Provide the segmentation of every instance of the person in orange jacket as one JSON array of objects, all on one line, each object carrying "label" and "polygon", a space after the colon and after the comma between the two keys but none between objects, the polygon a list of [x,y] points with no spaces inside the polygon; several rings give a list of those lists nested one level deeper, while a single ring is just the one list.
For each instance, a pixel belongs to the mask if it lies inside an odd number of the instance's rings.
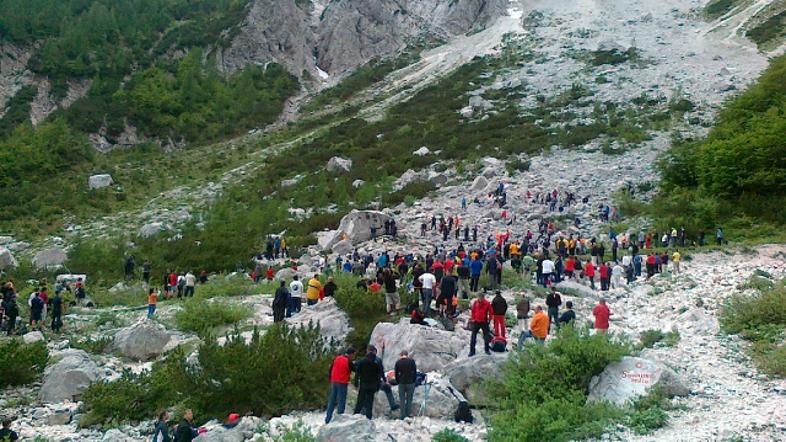
[{"label": "person in orange jacket", "polygon": [[527,338],[534,338],[539,343],[543,343],[547,337],[550,324],[550,321],[548,316],[543,310],[541,306],[535,306],[535,313],[531,322],[529,331],[522,332],[519,338],[519,347],[522,347]]}]

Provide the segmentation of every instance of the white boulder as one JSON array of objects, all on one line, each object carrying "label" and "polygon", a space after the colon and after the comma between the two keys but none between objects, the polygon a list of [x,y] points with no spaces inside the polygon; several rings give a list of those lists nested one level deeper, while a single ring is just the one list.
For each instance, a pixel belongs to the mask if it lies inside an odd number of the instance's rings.
[{"label": "white boulder", "polygon": [[353,188],[357,189],[361,187],[365,184],[365,181],[360,179],[356,179],[358,180],[353,181],[352,186]]},{"label": "white boulder", "polygon": [[[435,372],[429,372],[427,376],[426,383],[415,388],[413,396],[412,408],[410,412],[410,416],[424,416],[436,419],[452,419],[460,401],[466,400],[462,394],[443,376]],[[400,411],[391,411],[384,392],[379,391],[375,397],[374,410],[374,416],[381,416],[400,417]],[[391,392],[398,403],[398,386],[393,386]],[[428,397],[426,398],[426,389],[428,389]],[[425,398],[425,407],[423,406]]]},{"label": "white boulder", "polygon": [[148,361],[162,354],[171,337],[162,325],[148,319],[144,319],[132,325],[122,329],[117,332],[114,337],[112,346],[112,350],[133,360],[142,361]]},{"label": "white boulder", "polygon": [[423,156],[427,155],[431,152],[428,147],[424,146],[420,147],[420,148],[413,152],[414,155],[419,156]]},{"label": "white boulder", "polygon": [[219,425],[209,428],[207,432],[193,439],[194,442],[242,442],[250,438],[260,426],[262,423],[261,419],[251,416],[246,416],[239,421],[236,426],[229,428]]},{"label": "white boulder", "polygon": [[23,342],[26,344],[32,344],[38,342],[44,342],[45,338],[42,332],[38,331],[32,331],[22,336]]},{"label": "white boulder", "polygon": [[479,354],[470,358],[462,358],[454,361],[444,367],[444,372],[451,385],[465,396],[470,403],[474,405],[479,405],[484,403],[485,399],[483,386],[482,384],[491,377],[495,377],[499,375],[502,364],[507,360],[509,353],[492,353],[491,355]]},{"label": "white boulder", "polygon": [[419,372],[441,371],[450,363],[455,360],[468,345],[468,339],[464,339],[458,332],[450,332],[436,328],[413,324],[409,324],[409,319],[405,318],[398,323],[379,322],[372,332],[370,342],[379,349],[384,349],[382,356],[384,367],[393,367],[400,356],[401,350],[407,350],[410,356],[416,361]]},{"label": "white boulder", "polygon": [[480,175],[476,177],[471,186],[470,189],[473,192],[480,192],[484,190],[488,185],[488,181],[484,176]]},{"label": "white boulder", "polygon": [[689,395],[690,391],[680,378],[676,372],[662,363],[654,360],[636,357],[624,357],[623,359],[607,366],[601,374],[592,378],[589,388],[588,402],[600,402],[604,401],[619,405],[624,405],[640,397],[647,395],[652,389],[657,388],[668,397]]},{"label": "white boulder", "polygon": [[90,190],[105,188],[111,186],[114,182],[112,177],[108,174],[99,174],[97,175],[93,175],[89,177],[88,182],[88,186]]},{"label": "white boulder", "polygon": [[354,250],[353,244],[349,239],[340,241],[333,245],[331,249],[333,253],[341,255],[345,255],[350,253]]},{"label": "white boulder", "polygon": [[326,167],[329,172],[334,173],[346,173],[350,172],[353,164],[351,159],[346,159],[339,157],[332,157],[328,162]]},{"label": "white boulder", "polygon": [[33,266],[37,269],[42,270],[42,269],[55,268],[62,266],[67,259],[67,255],[66,251],[60,248],[49,248],[38,252],[33,256],[32,261]]},{"label": "white boulder", "polygon": [[361,415],[348,415],[350,414],[338,415],[334,414],[333,418],[330,423],[320,428],[316,438],[320,442],[343,442],[347,441],[360,442],[372,442],[376,440],[376,430],[374,422]]},{"label": "white boulder", "polygon": [[18,263],[16,259],[8,248],[4,247],[0,247],[0,270],[4,270],[10,268],[14,268],[18,267]]},{"label": "white boulder", "polygon": [[96,364],[91,360],[87,353],[82,350],[69,349],[61,354],[62,358],[55,364],[48,367],[44,373],[42,386],[38,396],[41,401],[47,403],[56,403],[75,400],[93,382],[99,379],[103,374]]},{"label": "white boulder", "polygon": [[334,298],[327,298],[313,306],[304,307],[300,312],[285,320],[289,325],[297,327],[306,327],[311,323],[319,325],[321,335],[329,339],[335,339],[339,344],[344,342],[351,329],[349,322],[349,318],[345,312],[339,308]]},{"label": "white boulder", "polygon": [[154,236],[165,230],[165,228],[163,224],[159,222],[151,222],[153,223],[148,223],[142,226],[139,231],[139,236],[146,239]]}]

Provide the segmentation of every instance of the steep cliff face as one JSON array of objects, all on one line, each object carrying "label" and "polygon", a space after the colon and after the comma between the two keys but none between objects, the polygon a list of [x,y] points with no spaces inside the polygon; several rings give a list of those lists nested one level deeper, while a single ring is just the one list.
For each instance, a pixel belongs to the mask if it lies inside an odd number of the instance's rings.
[{"label": "steep cliff face", "polygon": [[230,47],[220,54],[219,65],[225,71],[232,72],[247,64],[275,61],[284,65],[294,74],[301,75],[304,71],[316,76],[322,71],[330,75],[341,75],[374,57],[390,55],[402,49],[416,37],[426,35],[448,37],[469,32],[487,25],[506,12],[509,0],[314,0],[310,2],[298,1],[255,0],[238,36],[234,39]]}]

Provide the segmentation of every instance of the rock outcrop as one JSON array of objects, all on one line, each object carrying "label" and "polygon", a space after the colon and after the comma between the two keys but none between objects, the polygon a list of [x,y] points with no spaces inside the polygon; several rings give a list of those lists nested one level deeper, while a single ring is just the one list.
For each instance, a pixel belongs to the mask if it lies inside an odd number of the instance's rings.
[{"label": "rock outcrop", "polygon": [[344,414],[345,415],[335,415],[330,423],[320,428],[316,438],[320,442],[342,442],[347,441],[368,442],[372,442],[376,440],[376,431],[374,422],[366,418],[365,416]]},{"label": "rock outcrop", "polygon": [[99,379],[103,374],[98,367],[83,350],[67,350],[61,354],[62,358],[55,364],[48,367],[45,371],[43,379],[43,384],[39,393],[40,401],[47,403],[55,403],[74,400],[93,382]]},{"label": "rock outcrop", "polygon": [[32,259],[32,266],[40,270],[59,267],[63,265],[67,259],[67,255],[66,251],[60,248],[51,248],[42,250],[35,254]]},{"label": "rock outcrop", "polygon": [[384,349],[382,356],[384,367],[393,367],[398,359],[402,350],[407,350],[412,358],[417,362],[418,370],[426,372],[435,371],[441,371],[450,363],[455,360],[468,345],[468,340],[463,338],[456,332],[450,332],[433,327],[410,324],[408,319],[404,318],[398,323],[380,323],[376,325],[372,333],[370,340],[378,349]]},{"label": "rock outcrop", "polygon": [[689,395],[690,391],[685,385],[676,372],[662,363],[649,359],[634,357],[624,357],[621,361],[610,364],[599,376],[594,376],[590,383],[588,402],[596,402],[605,401],[619,405],[623,405],[647,394],[653,389],[657,388],[660,392],[669,397]]},{"label": "rock outcrop", "polygon": [[112,177],[108,174],[99,174],[97,175],[93,175],[89,177],[88,182],[88,188],[91,190],[105,188],[111,186],[114,182]]},{"label": "rock outcrop", "polygon": [[321,232],[318,236],[319,245],[325,250],[332,250],[333,246],[342,241],[347,241],[353,243],[371,240],[371,226],[377,227],[379,235],[383,234],[384,223],[393,219],[384,213],[376,211],[353,211],[343,217],[337,230],[326,232]]},{"label": "rock outcrop", "polygon": [[148,361],[162,354],[171,337],[169,333],[165,330],[163,326],[151,320],[144,319],[128,327],[121,329],[115,334],[112,345],[112,350],[133,360],[142,361]]},{"label": "rock outcrop", "polygon": [[5,247],[0,247],[0,270],[4,270],[10,268],[15,268],[19,265],[16,259],[9,249]]},{"label": "rock outcrop", "polygon": [[320,333],[325,337],[329,339],[335,339],[338,344],[342,343],[350,331],[349,319],[345,312],[339,308],[334,299],[330,298],[326,299],[313,306],[308,307],[304,306],[300,313],[286,319],[287,323],[293,326],[308,326],[309,322],[320,326]]},{"label": "rock outcrop", "polygon": [[328,162],[326,168],[329,172],[334,173],[349,173],[352,168],[352,160],[339,157],[332,157]]}]

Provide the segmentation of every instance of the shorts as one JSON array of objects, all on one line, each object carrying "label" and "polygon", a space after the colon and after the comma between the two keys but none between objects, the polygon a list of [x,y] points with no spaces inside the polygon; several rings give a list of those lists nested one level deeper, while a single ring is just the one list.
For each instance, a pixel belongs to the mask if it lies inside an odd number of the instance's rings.
[{"label": "shorts", "polygon": [[386,293],[385,297],[386,299],[386,304],[389,305],[400,305],[400,295],[396,292],[392,292],[394,293]]}]

